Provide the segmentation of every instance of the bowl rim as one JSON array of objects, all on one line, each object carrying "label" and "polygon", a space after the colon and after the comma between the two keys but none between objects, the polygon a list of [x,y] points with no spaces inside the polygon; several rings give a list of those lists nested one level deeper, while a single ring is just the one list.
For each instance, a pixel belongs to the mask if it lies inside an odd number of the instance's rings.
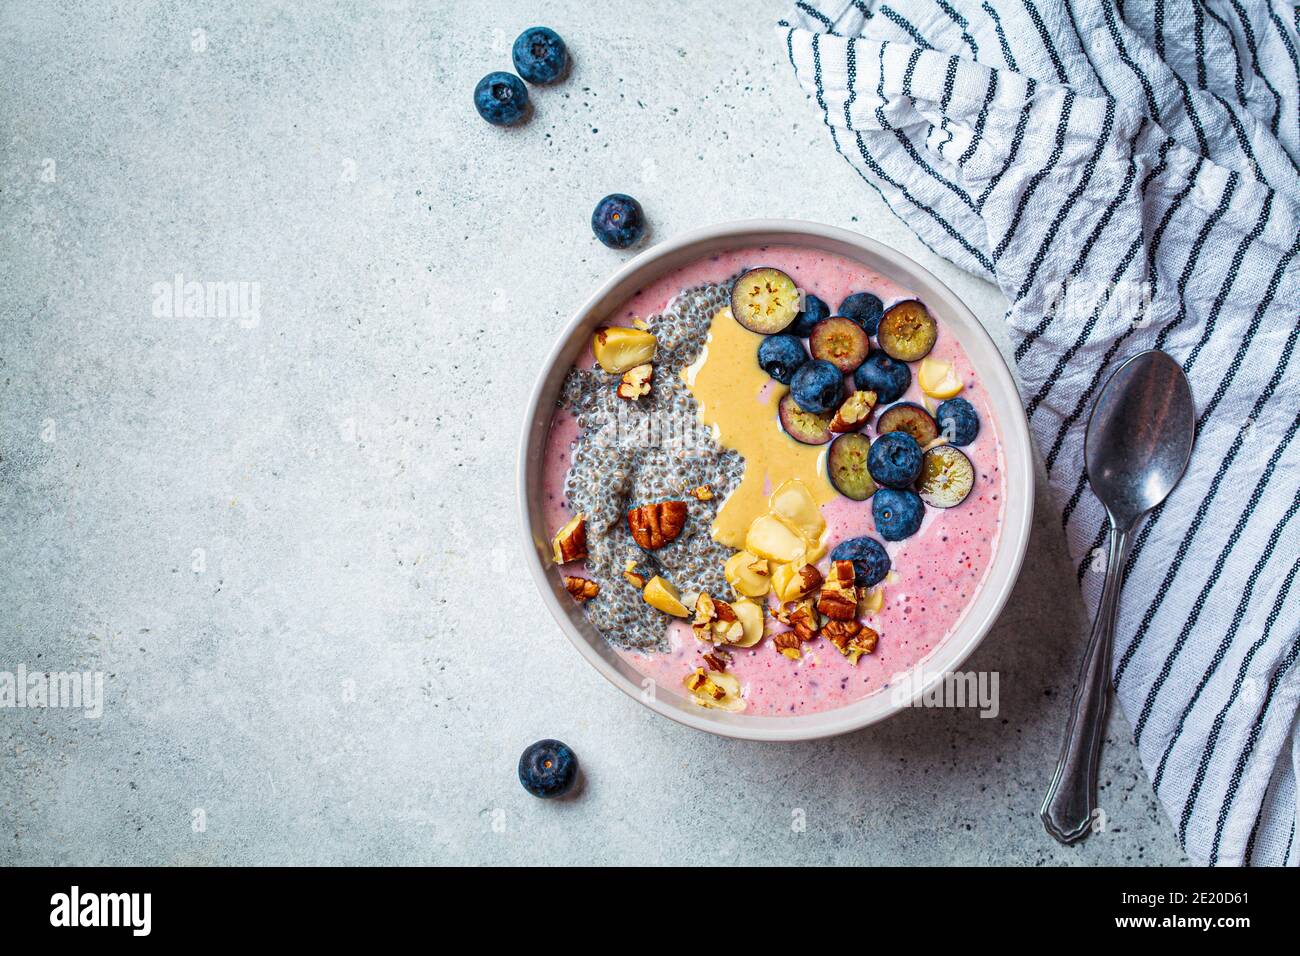
[{"label": "bowl rim", "polygon": [[[794,741],[824,738],[861,729],[914,705],[944,674],[956,670],[973,653],[1001,614],[1019,577],[1030,538],[1034,510],[1035,478],[1028,424],[1015,380],[994,340],[968,307],[936,276],[906,254],[862,234],[838,227],[796,219],[754,219],[730,221],[687,230],[628,259],[577,308],[553,343],[532,385],[522,425],[516,472],[520,524],[530,574],[548,611],[568,640],[597,672],[625,693],[657,713],[686,726],[727,737],[763,741]],[[816,248],[820,245],[853,247],[847,254],[928,300],[940,299],[947,315],[956,315],[967,355],[970,335],[981,350],[980,378],[990,396],[1002,395],[997,422],[1003,446],[1004,510],[999,543],[982,584],[954,628],[920,665],[922,674],[904,701],[884,688],[838,708],[790,716],[756,716],[672,703],[658,696],[649,677],[638,683],[626,672],[632,670],[588,623],[592,636],[583,635],[573,615],[577,607],[550,572],[549,531],[537,536],[533,524],[542,518],[532,499],[544,471],[545,440],[554,408],[541,406],[550,385],[563,377],[556,368],[562,360],[567,373],[576,337],[624,303],[636,290],[675,268],[664,260],[681,258],[681,264],[710,253],[748,246],[792,244]],[[934,671],[924,665],[940,654],[944,666]],[[999,562],[1005,565],[997,581],[991,575]],[[1012,485],[1025,491],[1013,502]],[[532,453],[540,438],[540,454]],[[717,248],[695,251],[713,243]]]}]

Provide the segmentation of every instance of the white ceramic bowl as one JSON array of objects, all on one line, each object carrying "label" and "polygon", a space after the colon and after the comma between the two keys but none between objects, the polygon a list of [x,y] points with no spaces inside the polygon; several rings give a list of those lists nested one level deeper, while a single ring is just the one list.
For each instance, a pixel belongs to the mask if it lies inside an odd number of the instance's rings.
[{"label": "white ceramic bowl", "polygon": [[[789,220],[754,220],[726,223],[694,230],[652,247],[626,263],[578,309],[544,363],[527,407],[518,466],[518,490],[529,568],[550,613],[579,652],[610,682],[654,711],[689,726],[725,736],[758,740],[800,740],[829,736],[862,728],[908,706],[945,672],[957,669],[990,629],[1012,591],[1029,540],[1035,482],[1026,417],[1011,374],[994,343],[967,307],[936,277],[903,254],[854,232],[809,222]],[[564,589],[560,575],[551,567],[549,539],[554,530],[543,527],[542,478],[549,423],[565,374],[586,348],[594,329],[641,288],[676,268],[718,252],[766,244],[810,247],[851,258],[915,293],[939,315],[945,334],[955,335],[980,376],[996,418],[1005,458],[1005,510],[1001,535],[984,583],[953,631],[923,664],[926,682],[914,681],[914,691],[904,698],[887,689],[833,710],[792,716],[754,716],[702,708],[690,701],[681,689],[660,687],[652,694],[642,691],[643,676],[621,658],[594,629]]]}]

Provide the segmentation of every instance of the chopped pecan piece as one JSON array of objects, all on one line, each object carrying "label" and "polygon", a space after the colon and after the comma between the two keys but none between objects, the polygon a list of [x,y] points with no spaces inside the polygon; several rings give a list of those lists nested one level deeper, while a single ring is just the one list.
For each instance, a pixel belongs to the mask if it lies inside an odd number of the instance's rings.
[{"label": "chopped pecan piece", "polygon": [[586,559],[588,555],[586,543],[585,524],[585,514],[579,513],[563,526],[556,534],[552,540],[553,558],[556,564],[564,564]]},{"label": "chopped pecan piece", "polygon": [[708,697],[714,700],[722,700],[726,695],[726,691],[709,678],[704,668],[698,668],[685,678],[685,686],[693,693]]},{"label": "chopped pecan piece", "polygon": [[829,621],[823,629],[823,636],[855,665],[862,654],[870,654],[875,650],[879,636],[874,629],[865,626],[856,621]]},{"label": "chopped pecan piece", "polygon": [[827,622],[821,634],[843,654],[847,653],[849,641],[861,631],[862,625],[855,621],[844,621],[832,620]]},{"label": "chopped pecan piece", "polygon": [[800,649],[801,639],[794,631],[786,631],[773,636],[772,640],[775,648],[783,655],[792,660],[799,660],[803,654]]},{"label": "chopped pecan piece", "polygon": [[829,618],[846,621],[856,619],[858,603],[858,594],[854,584],[854,569],[851,561],[835,561],[832,565],[831,574],[824,584],[818,598],[817,607],[820,612]]},{"label": "chopped pecan piece", "polygon": [[668,501],[638,507],[627,514],[629,528],[633,537],[641,547],[647,550],[655,550],[674,540],[681,532],[687,516],[686,503],[681,501]]},{"label": "chopped pecan piece", "polygon": [[638,564],[633,560],[627,560],[624,565],[623,576],[628,583],[640,590],[644,588],[648,579],[636,570]]},{"label": "chopped pecan piece", "polygon": [[564,576],[564,583],[567,591],[580,603],[584,603],[598,594],[600,585],[595,582],[581,577],[571,576]]},{"label": "chopped pecan piece", "polygon": [[826,587],[822,590],[818,597],[817,608],[820,613],[831,619],[844,621],[853,620],[857,613],[857,603],[856,596],[848,595],[840,590]]},{"label": "chopped pecan piece", "polygon": [[653,366],[647,363],[636,366],[624,373],[616,391],[618,397],[630,401],[634,401],[650,393],[652,389],[653,371]]},{"label": "chopped pecan piece", "polygon": [[731,654],[721,648],[703,655],[703,659],[707,664],[709,669],[715,671],[725,671],[727,665],[731,663],[732,659]]},{"label": "chopped pecan piece", "polygon": [[852,560],[837,560],[832,562],[828,581],[833,587],[844,588],[852,586],[855,580],[855,570]]},{"label": "chopped pecan piece", "polygon": [[807,642],[813,640],[820,626],[820,622],[811,601],[805,600],[785,605],[786,611],[786,622],[801,641]]}]

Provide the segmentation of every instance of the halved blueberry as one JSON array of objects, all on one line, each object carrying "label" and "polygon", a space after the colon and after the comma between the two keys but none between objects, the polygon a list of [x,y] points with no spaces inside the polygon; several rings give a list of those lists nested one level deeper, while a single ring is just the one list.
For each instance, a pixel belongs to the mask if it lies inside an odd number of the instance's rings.
[{"label": "halved blueberry", "polygon": [[832,550],[831,557],[832,561],[849,560],[853,562],[855,573],[855,585],[859,587],[871,587],[883,580],[890,569],[891,561],[884,547],[876,540],[868,536],[862,536],[843,541]]},{"label": "halved blueberry", "polygon": [[575,753],[563,742],[553,739],[543,739],[528,746],[521,756],[518,765],[518,776],[523,787],[532,795],[541,798],[554,798],[563,796],[571,790],[577,779],[579,766]]},{"label": "halved blueberry", "polygon": [[817,323],[810,334],[809,347],[814,358],[830,362],[846,375],[854,372],[866,358],[870,350],[870,341],[868,335],[859,325],[844,317],[834,316]]},{"label": "halved blueberry", "polygon": [[843,377],[841,371],[833,364],[827,361],[813,359],[800,367],[791,378],[791,394],[800,409],[819,415],[833,413],[839,406],[843,393]]},{"label": "halved blueberry", "polygon": [[634,245],[644,234],[645,222],[642,208],[637,200],[625,194],[610,194],[599,201],[591,215],[591,226],[594,234],[602,243],[611,248],[623,249]]},{"label": "halved blueberry", "polygon": [[480,116],[493,125],[508,126],[519,122],[527,115],[529,99],[527,88],[519,78],[511,73],[498,71],[487,74],[477,84],[474,93],[474,104]]},{"label": "halved blueberry", "polygon": [[759,334],[773,334],[785,330],[794,320],[798,312],[799,300],[798,289],[790,276],[780,270],[772,268],[759,268],[743,273],[733,284],[731,294],[732,316],[744,327]]},{"label": "halved blueberry", "polygon": [[921,472],[916,483],[917,491],[926,503],[939,508],[950,508],[962,503],[971,491],[974,483],[974,468],[968,457],[957,448],[950,445],[940,445],[924,453]]},{"label": "halved blueberry", "polygon": [[562,77],[568,62],[567,48],[563,40],[551,29],[544,27],[531,27],[519,35],[512,46],[512,57],[514,65],[520,76],[531,83],[542,84],[552,83]]},{"label": "halved blueberry", "polygon": [[830,417],[802,410],[796,402],[792,394],[786,394],[778,404],[779,419],[783,428],[792,438],[804,444],[820,445],[830,441],[833,435],[830,429]]},{"label": "halved blueberry", "polygon": [[911,372],[906,364],[892,359],[882,351],[877,350],[870,353],[863,363],[854,374],[854,381],[857,389],[875,391],[879,404],[887,404],[896,400],[905,393],[911,382]]},{"label": "halved blueberry", "polygon": [[825,302],[815,295],[804,293],[804,309],[799,312],[787,331],[792,334],[802,338],[807,338],[811,333],[813,328],[817,323],[830,316],[829,308]]},{"label": "halved blueberry", "polygon": [[859,433],[845,433],[835,439],[828,452],[827,471],[832,484],[844,496],[857,501],[867,500],[876,492],[876,485],[871,476],[867,464],[871,441]]},{"label": "halved blueberry", "polygon": [[787,333],[781,333],[764,338],[759,346],[757,354],[758,363],[765,373],[782,384],[789,385],[795,371],[808,361],[808,356],[800,339]]},{"label": "halved blueberry", "polygon": [[883,313],[883,304],[881,299],[873,294],[865,292],[858,292],[850,295],[841,302],[838,314],[852,320],[870,335],[876,334],[879,323]]},{"label": "halved blueberry", "polygon": [[910,435],[923,447],[934,441],[940,435],[937,423],[923,407],[911,402],[903,402],[891,406],[879,415],[876,425],[876,431],[878,435],[901,431]]},{"label": "halved blueberry", "polygon": [[899,541],[911,536],[920,528],[924,514],[924,505],[920,497],[913,491],[885,488],[877,492],[872,501],[872,510],[877,532],[887,541]]},{"label": "halved blueberry", "polygon": [[901,489],[909,487],[916,479],[921,469],[923,454],[920,446],[912,436],[904,432],[895,431],[880,436],[872,443],[868,458],[869,470],[876,483],[885,487]]},{"label": "halved blueberry", "polygon": [[937,408],[935,417],[940,430],[950,445],[963,446],[970,444],[978,435],[980,424],[978,415],[969,401],[962,398],[954,398],[943,402]]},{"label": "halved blueberry", "polygon": [[916,300],[908,300],[892,306],[884,315],[879,324],[877,338],[880,348],[891,357],[901,361],[910,362],[918,361],[930,352],[937,338],[937,324],[924,305]]}]

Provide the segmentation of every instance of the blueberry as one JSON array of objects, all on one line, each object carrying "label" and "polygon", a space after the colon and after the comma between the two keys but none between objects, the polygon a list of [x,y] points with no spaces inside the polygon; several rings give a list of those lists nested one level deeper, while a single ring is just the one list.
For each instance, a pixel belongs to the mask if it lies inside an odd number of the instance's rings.
[{"label": "blueberry", "polygon": [[512,55],[514,65],[520,76],[531,83],[540,84],[552,83],[561,77],[568,63],[567,49],[563,40],[553,31],[545,27],[531,27],[520,34],[513,44]]},{"label": "blueberry", "polygon": [[831,553],[831,560],[849,560],[853,562],[855,573],[855,585],[859,587],[871,587],[883,580],[890,569],[891,563],[888,554],[880,543],[871,537],[864,536],[846,540],[837,545]]},{"label": "blueberry", "polygon": [[796,403],[801,410],[815,414],[827,414],[838,408],[843,392],[843,376],[840,370],[830,362],[821,360],[809,360],[796,371],[791,380],[791,393]]},{"label": "blueberry", "polygon": [[907,389],[911,382],[911,373],[907,364],[890,358],[882,351],[877,350],[870,353],[854,374],[854,381],[857,389],[873,391],[877,394],[877,402],[883,405],[897,400]]},{"label": "blueberry", "polygon": [[872,499],[872,510],[877,532],[887,541],[899,541],[911,536],[919,529],[924,513],[924,505],[920,497],[912,490],[879,489]]},{"label": "blueberry", "polygon": [[544,739],[529,745],[521,755],[518,766],[518,775],[523,788],[534,796],[541,798],[561,797],[570,791],[576,781],[578,773],[578,760],[572,750],[562,742],[554,739]]},{"label": "blueberry", "polygon": [[938,407],[935,417],[941,431],[951,445],[962,446],[970,444],[977,436],[980,426],[979,418],[970,402],[962,398],[954,398],[943,402]]},{"label": "blueberry", "polygon": [[841,302],[838,314],[853,321],[861,327],[870,335],[875,335],[883,312],[883,303],[880,298],[870,293],[860,292],[851,294]]},{"label": "blueberry", "polygon": [[523,119],[527,113],[529,98],[526,87],[519,78],[512,74],[498,71],[487,74],[478,83],[474,92],[474,101],[476,109],[483,118],[494,125],[503,126],[514,125]]},{"label": "blueberry", "polygon": [[805,293],[804,300],[804,309],[798,314],[787,331],[796,336],[806,339],[811,333],[813,326],[824,319],[830,317],[830,311],[826,303],[817,296]]},{"label": "blueberry", "polygon": [[921,470],[923,455],[921,447],[911,435],[900,431],[881,435],[872,443],[868,458],[868,467],[872,477],[878,484],[890,488],[906,488],[914,482]]},{"label": "blueberry", "polygon": [[783,333],[770,336],[764,338],[758,349],[758,364],[766,374],[782,384],[789,385],[795,372],[808,361],[808,356],[800,339],[792,335]]},{"label": "blueberry", "polygon": [[591,226],[596,237],[609,248],[624,249],[635,244],[643,236],[645,224],[641,206],[635,199],[627,195],[618,193],[606,196],[596,205],[591,218]]}]

